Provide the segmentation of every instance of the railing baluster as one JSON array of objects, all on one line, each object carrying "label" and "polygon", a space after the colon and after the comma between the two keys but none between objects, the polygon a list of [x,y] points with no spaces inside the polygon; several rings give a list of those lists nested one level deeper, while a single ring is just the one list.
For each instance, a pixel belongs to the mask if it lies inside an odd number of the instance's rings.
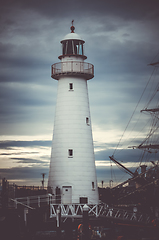
[{"label": "railing baluster", "polygon": [[30,202],[29,197],[27,197],[27,204],[29,207]]}]

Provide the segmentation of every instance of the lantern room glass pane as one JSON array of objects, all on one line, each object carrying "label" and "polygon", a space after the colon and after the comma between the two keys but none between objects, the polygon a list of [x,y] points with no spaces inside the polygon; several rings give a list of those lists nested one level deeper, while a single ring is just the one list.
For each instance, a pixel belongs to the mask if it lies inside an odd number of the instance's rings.
[{"label": "lantern room glass pane", "polygon": [[62,54],[65,55],[73,54],[74,55],[84,55],[83,48],[83,43],[81,41],[77,40],[68,40],[62,43]]},{"label": "lantern room glass pane", "polygon": [[63,42],[62,47],[62,54],[65,55],[66,53],[66,42]]},{"label": "lantern room glass pane", "polygon": [[79,44],[79,54],[82,55],[83,55],[83,51],[82,44]]},{"label": "lantern room glass pane", "polygon": [[66,54],[73,54],[73,48],[72,41],[68,41],[68,46]]}]

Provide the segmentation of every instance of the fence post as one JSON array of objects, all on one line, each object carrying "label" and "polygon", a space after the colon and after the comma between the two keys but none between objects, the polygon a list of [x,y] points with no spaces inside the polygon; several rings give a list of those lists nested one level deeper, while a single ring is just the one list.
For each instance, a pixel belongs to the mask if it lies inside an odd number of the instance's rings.
[{"label": "fence post", "polygon": [[15,207],[17,210],[17,200],[16,198],[14,202],[15,203]]},{"label": "fence post", "polygon": [[38,196],[38,207],[40,207],[40,196]]},{"label": "fence post", "polygon": [[28,207],[30,205],[30,201],[28,196],[27,198],[27,203]]},{"label": "fence post", "polygon": [[56,227],[57,239],[60,240],[61,238],[61,213],[59,205],[58,208],[56,210]]}]

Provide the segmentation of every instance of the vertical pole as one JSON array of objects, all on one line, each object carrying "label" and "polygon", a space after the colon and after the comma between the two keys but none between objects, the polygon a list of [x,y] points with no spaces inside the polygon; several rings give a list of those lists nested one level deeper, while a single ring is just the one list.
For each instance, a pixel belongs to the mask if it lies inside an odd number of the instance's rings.
[{"label": "vertical pole", "polygon": [[60,240],[61,238],[61,227],[60,229],[61,225],[61,213],[59,205],[56,211],[56,227],[57,239]]},{"label": "vertical pole", "polygon": [[24,208],[24,219],[25,227],[27,227],[27,219],[28,209],[26,208]]},{"label": "vertical pole", "polygon": [[40,196],[38,196],[38,207],[40,207]]},{"label": "vertical pole", "polygon": [[48,194],[47,199],[47,204],[50,205],[50,194]]},{"label": "vertical pole", "polygon": [[83,207],[83,240],[89,240],[89,220],[88,213],[89,209],[87,205],[85,204]]},{"label": "vertical pole", "polygon": [[17,210],[17,200],[16,198],[14,204],[15,202],[15,207]]},{"label": "vertical pole", "polygon": [[30,200],[28,196],[27,198],[27,204],[29,207],[30,204]]},{"label": "vertical pole", "polygon": [[5,212],[8,207],[8,185],[7,180],[4,179],[6,178],[3,178],[2,183],[2,210]]}]

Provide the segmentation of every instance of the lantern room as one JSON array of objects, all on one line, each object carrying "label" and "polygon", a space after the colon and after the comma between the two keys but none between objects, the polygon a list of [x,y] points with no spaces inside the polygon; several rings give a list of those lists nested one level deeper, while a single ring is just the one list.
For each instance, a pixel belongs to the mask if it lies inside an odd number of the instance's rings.
[{"label": "lantern room", "polygon": [[83,50],[83,42],[79,40],[66,40],[62,42],[62,54],[65,55],[71,55],[69,54],[73,55],[71,54],[76,55],[84,55]]},{"label": "lantern room", "polygon": [[51,75],[53,79],[59,80],[62,76],[77,76],[81,78],[81,77],[87,80],[92,79],[94,76],[94,66],[91,64],[84,61],[84,60],[88,58],[84,55],[84,45],[85,41],[76,33],[74,32],[75,28],[73,25],[73,21],[72,20],[71,32],[67,34],[61,42],[62,46],[62,53],[63,54],[58,57],[61,61],[61,62],[53,64],[52,67]]},{"label": "lantern room", "polygon": [[72,25],[70,29],[71,29],[71,33],[67,34],[61,42],[62,46],[62,55],[59,56],[59,58],[60,60],[66,56],[71,56],[69,57],[75,56],[80,57],[84,60],[88,58],[84,55],[84,46],[85,41],[81,39],[79,35],[74,32],[75,27]]}]

